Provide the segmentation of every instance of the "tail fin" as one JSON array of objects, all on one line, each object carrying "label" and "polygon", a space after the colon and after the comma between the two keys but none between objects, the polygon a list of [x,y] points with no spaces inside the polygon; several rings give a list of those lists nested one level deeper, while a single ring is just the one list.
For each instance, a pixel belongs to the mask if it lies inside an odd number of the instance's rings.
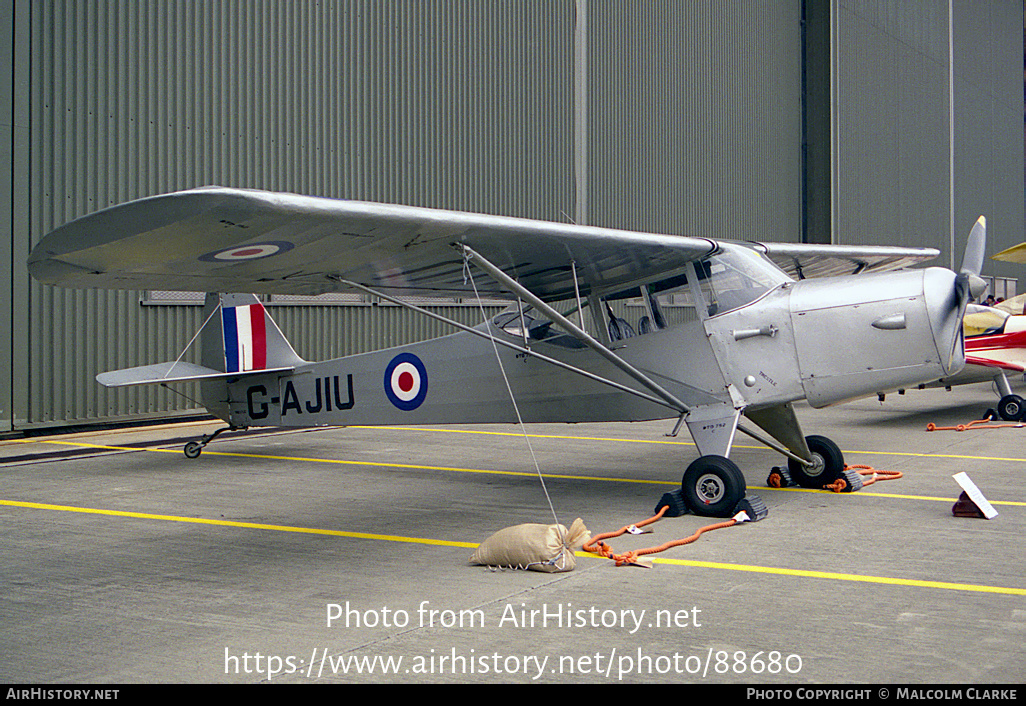
[{"label": "tail fin", "polygon": [[108,387],[188,381],[192,380],[217,381],[223,388],[225,378],[265,371],[279,371],[290,370],[305,363],[295,352],[255,295],[229,295],[207,294],[204,312],[205,322],[201,334],[201,366],[180,360],[106,372],[97,376],[97,381]]},{"label": "tail fin", "polygon": [[206,367],[227,373],[244,373],[270,369],[291,368],[306,362],[299,357],[259,300],[253,294],[223,294],[207,293],[205,312],[208,319],[219,305],[219,327],[212,321],[205,327],[202,344],[202,363]]}]

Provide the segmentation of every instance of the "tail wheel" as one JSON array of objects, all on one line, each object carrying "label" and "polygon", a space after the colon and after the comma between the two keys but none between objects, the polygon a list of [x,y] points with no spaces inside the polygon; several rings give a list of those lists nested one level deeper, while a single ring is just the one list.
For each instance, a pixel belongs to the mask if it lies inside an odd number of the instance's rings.
[{"label": "tail wheel", "polygon": [[746,489],[745,479],[739,468],[729,458],[713,455],[699,457],[688,466],[682,480],[682,490],[685,503],[692,512],[699,515],[719,517],[727,517],[731,515],[737,503],[745,497]]},{"label": "tail wheel", "polygon": [[998,413],[1003,420],[1008,421],[1021,421],[1024,416],[1024,411],[1026,411],[1026,401],[1018,395],[1013,394],[1002,397],[998,406]]},{"label": "tail wheel", "polygon": [[812,435],[805,438],[812,456],[813,466],[806,466],[792,459],[788,463],[788,468],[792,479],[805,488],[821,488],[832,483],[840,478],[844,478],[844,463],[843,456],[838,446],[828,438],[816,435]]}]

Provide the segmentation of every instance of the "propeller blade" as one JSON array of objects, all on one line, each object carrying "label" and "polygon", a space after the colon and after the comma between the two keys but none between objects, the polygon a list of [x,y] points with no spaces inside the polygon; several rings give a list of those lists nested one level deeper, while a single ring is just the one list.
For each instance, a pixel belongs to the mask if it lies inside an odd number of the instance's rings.
[{"label": "propeller blade", "polygon": [[980,275],[984,261],[986,245],[986,220],[985,216],[980,216],[969,234],[960,272],[964,273],[968,272],[974,275]]},{"label": "propeller blade", "polygon": [[961,269],[955,281],[958,333],[954,336],[947,366],[950,370],[959,351],[959,346],[964,344],[964,333],[961,326],[970,298],[979,298],[986,290],[988,283],[979,276],[982,269],[986,246],[986,218],[981,215],[974,225],[968,237]]},{"label": "propeller blade", "polygon": [[957,275],[955,282],[956,302],[956,306],[957,316],[955,320],[959,329],[953,338],[951,351],[949,353],[949,359],[946,367],[950,370],[953,364],[960,347],[958,346],[963,345],[964,339],[961,322],[963,321],[971,293],[970,273],[964,271]]}]

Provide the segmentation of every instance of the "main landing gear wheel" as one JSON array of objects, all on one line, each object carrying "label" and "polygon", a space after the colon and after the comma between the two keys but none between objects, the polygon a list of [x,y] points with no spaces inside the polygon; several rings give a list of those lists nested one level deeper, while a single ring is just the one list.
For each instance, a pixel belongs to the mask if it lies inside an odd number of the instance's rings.
[{"label": "main landing gear wheel", "polygon": [[998,407],[998,413],[1001,418],[1006,421],[1022,421],[1026,410],[1026,401],[1018,395],[1012,394],[1001,398]]},{"label": "main landing gear wheel", "polygon": [[792,459],[788,461],[788,468],[791,478],[802,487],[820,489],[833,483],[840,478],[845,478],[843,456],[838,446],[828,438],[816,435],[812,435],[805,438],[812,456],[813,466],[808,467]]},{"label": "main landing gear wheel", "polygon": [[685,503],[692,512],[699,515],[722,517],[731,516],[736,505],[745,497],[746,491],[745,478],[736,464],[726,457],[706,454],[693,462],[687,468],[682,481],[682,491]]}]

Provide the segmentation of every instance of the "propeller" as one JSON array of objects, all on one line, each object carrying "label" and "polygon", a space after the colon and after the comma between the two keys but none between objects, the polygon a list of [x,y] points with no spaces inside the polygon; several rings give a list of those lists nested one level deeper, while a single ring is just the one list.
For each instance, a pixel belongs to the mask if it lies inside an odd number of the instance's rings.
[{"label": "propeller", "polygon": [[[957,303],[957,321],[960,328],[970,298],[978,300],[987,289],[987,282],[979,276],[982,269],[986,247],[986,216],[980,216],[974,225],[969,235],[966,246],[960,271],[956,277],[955,284]],[[949,357],[948,368],[952,365],[959,345],[963,340],[961,330],[954,338]]]}]

